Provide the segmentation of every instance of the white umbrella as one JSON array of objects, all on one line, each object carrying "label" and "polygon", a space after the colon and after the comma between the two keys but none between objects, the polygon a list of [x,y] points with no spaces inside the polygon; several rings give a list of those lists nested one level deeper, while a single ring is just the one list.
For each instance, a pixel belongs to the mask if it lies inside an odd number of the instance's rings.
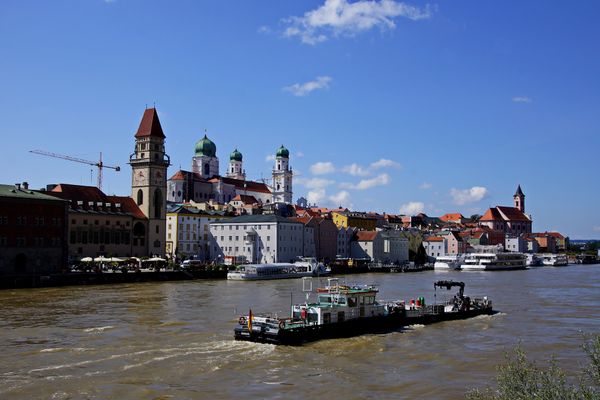
[{"label": "white umbrella", "polygon": [[80,260],[82,262],[90,262],[94,261],[92,257],[85,257]]},{"label": "white umbrella", "polygon": [[153,262],[166,262],[166,260],[162,258],[158,257],[154,257],[149,259],[146,261]]},{"label": "white umbrella", "polygon": [[109,262],[112,260],[109,258],[105,258],[104,256],[100,256],[93,259],[94,262]]},{"label": "white umbrella", "polygon": [[123,259],[115,257],[112,257],[108,259],[111,262],[122,262],[126,260]]}]

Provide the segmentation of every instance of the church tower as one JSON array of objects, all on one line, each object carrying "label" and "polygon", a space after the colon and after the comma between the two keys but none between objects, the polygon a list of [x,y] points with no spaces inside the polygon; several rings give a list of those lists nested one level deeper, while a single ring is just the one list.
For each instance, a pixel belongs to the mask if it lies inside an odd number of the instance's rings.
[{"label": "church tower", "polygon": [[219,161],[216,155],[216,145],[205,134],[203,138],[196,143],[195,150],[195,154],[192,160],[192,169],[194,173],[200,174],[203,178],[208,179],[219,175]]},{"label": "church tower", "polygon": [[170,157],[166,155],[164,145],[165,137],[155,108],[150,108],[145,110],[135,138],[135,152],[131,154],[129,163],[132,169],[132,197],[141,210],[148,219],[147,233],[140,230],[144,227],[134,225],[134,235],[139,238],[144,237],[146,241],[148,254],[164,255],[165,251],[166,227],[166,214],[167,168],[170,164]]},{"label": "church tower", "polygon": [[226,176],[232,178],[241,180],[245,180],[246,176],[245,171],[243,171],[242,164],[243,157],[241,152],[236,149],[230,154],[230,160],[229,165]]},{"label": "church tower", "polygon": [[292,178],[293,174],[291,169],[289,166],[289,150],[282,145],[276,152],[275,166],[273,170],[273,203],[283,203],[292,204]]},{"label": "church tower", "polygon": [[525,211],[525,196],[522,191],[520,185],[518,185],[518,187],[513,197],[514,201],[514,206],[522,212],[524,213]]}]

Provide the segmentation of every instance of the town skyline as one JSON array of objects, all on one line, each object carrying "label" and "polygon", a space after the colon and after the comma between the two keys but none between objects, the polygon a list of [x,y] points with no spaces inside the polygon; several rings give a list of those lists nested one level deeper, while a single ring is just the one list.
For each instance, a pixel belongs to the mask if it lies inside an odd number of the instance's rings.
[{"label": "town skyline", "polygon": [[[121,166],[122,172],[105,171],[103,190],[108,194],[129,195],[132,175],[127,162],[133,150],[133,137],[145,105],[158,108],[172,164],[167,173],[189,169],[195,143],[206,133],[216,143],[222,175],[230,154],[236,147],[243,155],[248,179],[270,178],[275,150],[282,144],[289,148],[294,175],[294,202],[301,195],[323,206],[392,213],[440,215],[447,213],[482,214],[489,207],[512,204],[512,195],[520,183],[537,231],[556,230],[576,240],[600,237],[600,220],[594,209],[599,189],[588,184],[586,171],[597,170],[594,112],[598,103],[597,55],[586,52],[597,30],[591,18],[596,5],[579,4],[557,25],[559,6],[549,5],[544,11],[521,3],[512,28],[523,36],[503,31],[500,23],[489,18],[494,11],[506,16],[517,3],[467,8],[468,2],[423,7],[415,3],[386,2],[358,2],[368,6],[362,14],[353,14],[352,2],[282,3],[261,11],[243,3],[229,13],[218,4],[182,4],[175,8],[158,2],[142,8],[138,2],[99,2],[87,4],[63,2],[53,5],[41,4],[34,12],[16,3],[0,4],[2,46],[6,60],[0,82],[8,94],[0,100],[5,144],[0,182],[28,181],[33,189],[56,183],[95,185],[96,173],[83,165],[32,155],[28,150],[39,149],[94,160],[103,152],[104,163]],[[146,37],[142,21],[167,21]],[[556,50],[563,54],[545,65],[546,57]],[[535,11],[547,13],[546,18],[527,19]],[[341,6],[333,18],[326,6]],[[543,40],[534,33],[552,27]],[[321,24],[311,23],[314,16],[324,17]],[[380,7],[384,3],[395,5],[389,12]],[[197,25],[193,17],[206,17]]]}]

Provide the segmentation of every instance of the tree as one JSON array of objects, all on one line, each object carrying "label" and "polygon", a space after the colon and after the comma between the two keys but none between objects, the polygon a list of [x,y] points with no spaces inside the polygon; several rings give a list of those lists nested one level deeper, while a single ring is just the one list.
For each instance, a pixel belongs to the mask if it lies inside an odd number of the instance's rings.
[{"label": "tree", "polygon": [[588,365],[580,375],[577,385],[568,383],[564,372],[557,364],[554,358],[550,359],[547,368],[539,368],[536,363],[528,360],[525,353],[520,347],[516,348],[514,355],[506,355],[506,363],[498,367],[497,386],[495,390],[489,387],[483,390],[473,389],[467,393],[467,399],[476,400],[517,400],[534,399],[559,400],[582,399],[600,399],[600,334],[586,343],[583,347],[590,361]]},{"label": "tree", "polygon": [[472,222],[477,223],[475,222],[479,222],[479,220],[480,220],[482,216],[478,214],[474,214],[469,217],[469,218]]}]

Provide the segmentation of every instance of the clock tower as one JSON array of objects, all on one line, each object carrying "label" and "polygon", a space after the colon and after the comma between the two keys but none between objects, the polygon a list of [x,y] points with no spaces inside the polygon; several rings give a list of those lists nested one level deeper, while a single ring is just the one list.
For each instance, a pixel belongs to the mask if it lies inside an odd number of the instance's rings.
[{"label": "clock tower", "polygon": [[[165,255],[166,225],[167,168],[170,164],[170,158],[165,152],[164,142],[165,137],[155,108],[150,108],[145,111],[135,137],[135,152],[131,154],[129,163],[132,168],[132,197],[140,209],[148,219],[148,227],[134,226],[134,237],[140,238],[145,237],[148,255]],[[143,227],[145,232],[140,231]]]}]

